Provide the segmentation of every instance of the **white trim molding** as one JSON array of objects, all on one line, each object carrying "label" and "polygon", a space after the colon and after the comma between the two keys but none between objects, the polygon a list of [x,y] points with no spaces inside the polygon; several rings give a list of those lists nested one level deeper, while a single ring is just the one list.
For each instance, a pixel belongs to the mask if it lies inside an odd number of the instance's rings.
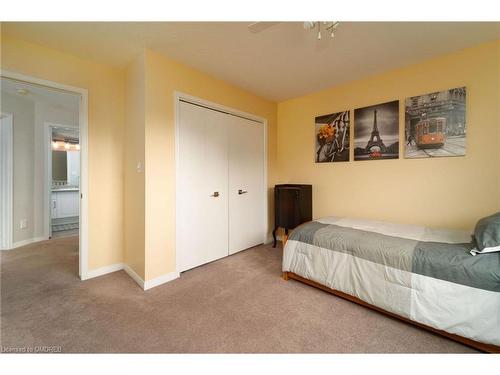
[{"label": "white trim molding", "polygon": [[177,272],[173,272],[163,275],[151,280],[145,281],[129,266],[126,263],[123,268],[126,273],[144,290],[147,290],[179,278],[180,274]]},{"label": "white trim molding", "polygon": [[122,263],[117,263],[111,265],[105,266],[97,269],[91,270],[86,273],[86,278],[81,280],[86,280],[97,277],[105,275],[111,273],[119,271],[124,269],[124,264]]},{"label": "white trim molding", "polygon": [[143,289],[146,290],[150,289],[163,284],[174,280],[180,277],[180,274],[177,272],[172,272],[158,277],[154,279],[144,282],[144,286]]},{"label": "white trim molding", "polygon": [[13,249],[31,244],[37,242],[49,240],[47,239],[49,238],[43,236],[39,237],[29,238],[24,240],[18,241],[12,244],[10,248],[7,250],[11,250]]},{"label": "white trim molding", "polygon": [[10,79],[44,87],[54,90],[80,95],[79,118],[80,142],[80,212],[79,235],[79,275],[82,280],[87,279],[88,265],[88,247],[89,221],[88,204],[89,200],[88,161],[88,90],[83,88],[63,84],[15,72],[8,71],[1,69],[0,76]]},{"label": "white trim molding", "polygon": [[126,263],[124,266],[124,270],[144,291],[144,287],[145,283],[143,279],[129,266]]},{"label": "white trim molding", "polygon": [[2,122],[0,129],[0,209],[1,207],[0,218],[1,222],[0,227],[0,250],[6,250],[12,248],[13,234],[12,222],[13,220],[13,115],[9,113],[0,113],[0,118]]},{"label": "white trim molding", "polygon": [[143,290],[147,290],[163,284],[173,280],[179,277],[179,273],[173,272],[163,275],[159,277],[145,282],[131,267],[126,264],[122,263],[116,263],[111,265],[88,271],[86,275],[86,280],[119,271],[124,270]]}]

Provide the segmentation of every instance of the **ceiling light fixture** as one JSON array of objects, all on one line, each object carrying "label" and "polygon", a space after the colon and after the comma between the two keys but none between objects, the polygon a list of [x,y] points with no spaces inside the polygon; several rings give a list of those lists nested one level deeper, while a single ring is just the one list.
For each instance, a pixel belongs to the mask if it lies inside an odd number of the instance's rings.
[{"label": "ceiling light fixture", "polygon": [[53,140],[52,143],[52,149],[56,151],[80,151],[80,145],[79,143],[75,143],[71,141],[64,140]]},{"label": "ceiling light fixture", "polygon": [[[317,39],[320,40],[322,39],[322,32],[328,32],[331,38],[333,39],[340,23],[339,21],[307,21],[302,23],[305,30],[317,30]],[[280,24],[284,22],[254,22],[247,26],[250,32],[255,33],[259,33],[272,27]]]},{"label": "ceiling light fixture", "polygon": [[321,40],[322,36],[321,32],[322,28],[329,33],[331,38],[335,38],[335,33],[339,25],[339,21],[327,21],[329,22],[324,21],[322,22],[318,21],[314,22],[310,21],[308,21],[303,24],[305,30],[312,30],[316,28],[317,30],[317,40]]}]

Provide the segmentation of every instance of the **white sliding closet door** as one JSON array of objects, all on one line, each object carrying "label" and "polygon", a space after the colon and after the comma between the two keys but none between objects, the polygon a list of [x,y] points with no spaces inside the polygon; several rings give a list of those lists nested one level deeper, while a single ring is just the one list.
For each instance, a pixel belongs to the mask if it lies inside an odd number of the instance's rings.
[{"label": "white sliding closet door", "polygon": [[178,236],[177,243],[179,247],[177,253],[179,257],[178,264],[180,272],[223,257],[228,256],[228,166],[227,115],[222,113],[184,102],[180,102],[179,125],[179,160],[177,201],[179,205],[177,213]]},{"label": "white sliding closet door", "polygon": [[229,131],[229,211],[229,254],[234,253],[262,243],[264,239],[264,160],[264,125],[258,122],[233,116]]}]

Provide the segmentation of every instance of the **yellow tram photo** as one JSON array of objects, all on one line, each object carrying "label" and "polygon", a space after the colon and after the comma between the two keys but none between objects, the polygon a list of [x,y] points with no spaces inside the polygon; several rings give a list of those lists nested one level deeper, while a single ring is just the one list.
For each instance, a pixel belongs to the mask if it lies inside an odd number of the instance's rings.
[{"label": "yellow tram photo", "polygon": [[415,126],[415,130],[417,147],[422,149],[427,148],[440,148],[444,146],[445,139],[446,137],[445,133],[446,129],[446,118],[442,117],[438,117],[434,118],[431,118],[419,121]]}]

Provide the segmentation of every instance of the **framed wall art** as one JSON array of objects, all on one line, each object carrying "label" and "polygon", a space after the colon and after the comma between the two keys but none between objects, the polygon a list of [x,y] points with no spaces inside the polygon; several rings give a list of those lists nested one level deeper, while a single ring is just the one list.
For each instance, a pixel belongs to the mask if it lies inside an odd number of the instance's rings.
[{"label": "framed wall art", "polygon": [[418,96],[410,97],[405,100],[405,158],[421,158],[455,156],[464,156],[466,149],[466,87],[460,87]]},{"label": "framed wall art", "polygon": [[315,153],[315,160],[317,163],[349,161],[350,129],[350,118],[349,111],[343,111],[326,115],[315,117],[315,140],[316,144]]},{"label": "framed wall art", "polygon": [[386,103],[355,109],[354,114],[354,160],[398,159],[399,155],[399,101],[392,101]]}]

